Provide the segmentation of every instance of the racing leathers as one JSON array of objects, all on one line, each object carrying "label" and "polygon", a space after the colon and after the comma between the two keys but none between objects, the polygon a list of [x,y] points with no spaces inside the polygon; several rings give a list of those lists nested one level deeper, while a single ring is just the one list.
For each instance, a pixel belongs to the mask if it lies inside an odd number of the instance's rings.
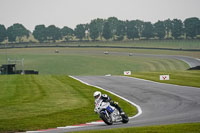
[{"label": "racing leathers", "polygon": [[109,102],[111,106],[115,107],[120,113],[120,115],[123,111],[119,106],[117,102],[112,101],[112,100],[108,95],[104,94],[102,94],[100,98],[101,100],[102,98],[103,102]]}]

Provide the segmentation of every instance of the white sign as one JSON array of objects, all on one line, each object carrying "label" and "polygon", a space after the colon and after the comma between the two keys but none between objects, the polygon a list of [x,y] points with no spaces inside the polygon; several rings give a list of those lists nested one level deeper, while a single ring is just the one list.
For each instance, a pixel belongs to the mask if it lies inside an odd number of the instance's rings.
[{"label": "white sign", "polygon": [[124,71],[124,75],[131,75],[131,71]]},{"label": "white sign", "polygon": [[160,80],[169,80],[169,75],[160,75]]}]

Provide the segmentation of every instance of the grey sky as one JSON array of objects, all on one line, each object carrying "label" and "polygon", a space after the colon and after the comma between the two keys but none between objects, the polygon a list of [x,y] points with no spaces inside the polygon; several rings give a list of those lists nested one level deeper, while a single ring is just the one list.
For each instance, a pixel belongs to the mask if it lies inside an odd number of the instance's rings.
[{"label": "grey sky", "polygon": [[132,20],[139,19],[141,20],[155,22],[159,20],[172,19],[176,18],[184,20],[186,18],[192,17],[196,17],[200,18],[200,0],[0,0],[0,24],[4,24],[6,27],[10,26],[15,23],[20,23],[24,25],[28,29],[32,31],[36,25],[40,24],[44,24],[47,26],[53,24],[61,28],[64,26],[67,26],[73,28],[78,24],[82,24],[89,23],[92,19],[99,18],[108,19],[106,18],[114,16],[121,20]]}]

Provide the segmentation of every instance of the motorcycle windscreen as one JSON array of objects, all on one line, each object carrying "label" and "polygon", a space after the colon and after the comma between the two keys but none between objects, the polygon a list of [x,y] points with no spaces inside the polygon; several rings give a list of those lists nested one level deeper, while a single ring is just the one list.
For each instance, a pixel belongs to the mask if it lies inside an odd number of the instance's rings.
[{"label": "motorcycle windscreen", "polygon": [[109,106],[108,105],[106,109],[111,113],[115,111]]}]

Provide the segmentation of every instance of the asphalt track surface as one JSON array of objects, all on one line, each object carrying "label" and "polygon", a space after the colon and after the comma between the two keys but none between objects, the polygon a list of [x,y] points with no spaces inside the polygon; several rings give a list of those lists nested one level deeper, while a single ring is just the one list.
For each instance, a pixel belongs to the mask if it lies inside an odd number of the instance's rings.
[{"label": "asphalt track surface", "polygon": [[127,77],[121,76],[76,76],[76,78],[92,85],[100,87],[115,93],[131,101],[140,106],[142,113],[137,117],[130,120],[129,123],[125,124],[118,123],[111,126],[107,126],[106,124],[101,124],[90,126],[85,126],[77,128],[63,128],[47,131],[50,133],[61,133],[65,132],[85,130],[98,129],[105,129],[127,127],[134,127],[141,126],[158,125],[180,123],[200,122],[200,88],[182,86],[159,83],[150,81]]},{"label": "asphalt track surface", "polygon": [[[83,126],[76,128],[59,128],[46,131],[41,132],[56,133],[61,133],[75,131],[88,130],[97,129],[95,130],[104,129],[130,127],[146,126],[155,125],[163,125],[168,124],[183,123],[200,122],[200,88],[191,87],[174,85],[168,84],[159,83],[151,81],[134,78],[122,76],[75,76],[75,78],[91,85],[100,87],[123,97],[139,106],[141,110],[140,114],[136,118],[130,119],[129,123],[125,124],[119,123],[109,126],[104,123],[90,126]],[[196,66],[200,64],[198,60],[193,58],[180,56],[165,56],[165,58],[176,58],[184,61],[191,66]],[[141,55],[144,56],[150,56],[148,55]]]}]

